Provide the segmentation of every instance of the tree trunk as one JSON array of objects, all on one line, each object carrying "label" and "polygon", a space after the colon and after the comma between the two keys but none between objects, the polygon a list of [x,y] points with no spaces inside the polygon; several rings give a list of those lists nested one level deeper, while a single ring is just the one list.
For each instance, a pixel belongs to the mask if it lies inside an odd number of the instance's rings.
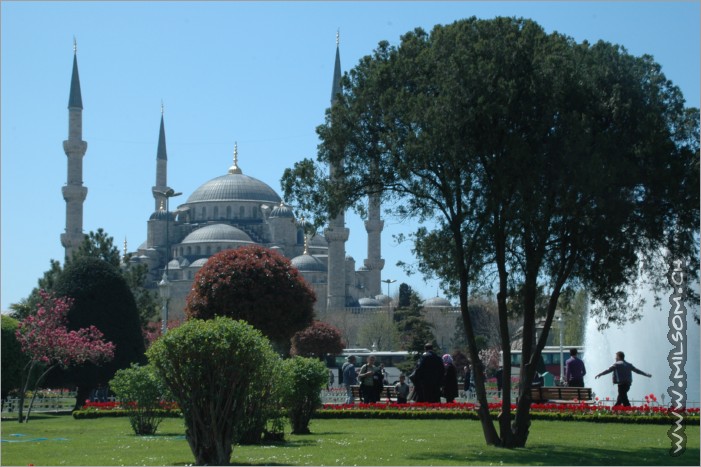
[{"label": "tree trunk", "polygon": [[85,403],[85,401],[89,398],[91,391],[94,388],[84,385],[82,385],[77,387],[76,401],[75,405],[73,409],[75,411],[81,409]]}]

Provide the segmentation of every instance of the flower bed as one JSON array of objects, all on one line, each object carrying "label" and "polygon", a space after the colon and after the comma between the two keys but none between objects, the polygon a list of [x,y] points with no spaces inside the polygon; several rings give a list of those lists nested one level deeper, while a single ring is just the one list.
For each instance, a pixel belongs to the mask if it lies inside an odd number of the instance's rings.
[{"label": "flower bed", "polygon": [[[128,416],[131,408],[136,404],[132,402],[96,402],[86,401],[81,409],[71,413],[75,419],[83,419],[107,417],[117,417]],[[182,416],[182,413],[178,406],[175,402],[164,402],[160,402],[160,407],[155,411],[165,418],[177,418]]]},{"label": "flower bed", "polygon": [[[531,418],[535,420],[572,420],[596,422],[643,423],[648,424],[670,424],[676,419],[671,412],[682,415],[686,424],[699,424],[699,409],[674,410],[660,405],[653,401],[649,401],[642,405],[627,407],[613,407],[603,402],[591,403],[584,402],[566,403],[535,403],[531,405]],[[413,403],[409,404],[381,403],[351,405],[343,404],[328,404],[314,414],[314,418],[387,418],[410,419],[471,419],[478,420],[477,403]],[[490,413],[495,420],[501,410],[501,403],[489,403]],[[516,404],[511,405],[512,412],[516,410]]]}]

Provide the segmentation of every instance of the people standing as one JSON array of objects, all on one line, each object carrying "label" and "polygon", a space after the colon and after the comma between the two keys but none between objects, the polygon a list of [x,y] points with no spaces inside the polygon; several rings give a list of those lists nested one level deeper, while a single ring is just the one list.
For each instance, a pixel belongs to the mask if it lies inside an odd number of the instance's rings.
[{"label": "people standing", "polygon": [[399,378],[399,382],[395,383],[395,390],[397,397],[397,404],[406,404],[408,400],[408,397],[410,389],[409,385],[405,382],[405,378],[406,378],[404,374],[400,374]]},{"label": "people standing", "polygon": [[577,387],[584,388],[584,381],[583,379],[586,374],[586,369],[583,361],[577,357],[578,351],[575,347],[570,350],[570,358],[565,363],[565,380],[568,387]]},{"label": "people standing", "polygon": [[471,365],[469,364],[465,366],[464,371],[464,389],[465,393],[467,393],[472,390],[473,385],[472,382],[472,376]]},{"label": "people standing", "polygon": [[360,381],[360,391],[364,403],[370,403],[380,401],[376,390],[374,377],[375,373],[378,369],[374,365],[376,358],[373,354],[367,357],[367,362],[361,368],[358,376]]},{"label": "people standing", "polygon": [[346,358],[347,361],[343,364],[342,369],[342,375],[343,383],[347,391],[346,404],[354,404],[354,399],[351,385],[352,386],[358,385],[358,381],[355,367],[356,357],[352,355]]},{"label": "people standing", "polygon": [[458,390],[457,369],[454,364],[451,355],[445,353],[442,358],[444,369],[443,396],[446,400],[447,403],[452,403],[458,395]]},{"label": "people standing", "polygon": [[425,351],[419,359],[416,367],[410,379],[413,381],[417,392],[417,402],[439,403],[441,395],[441,388],[443,384],[444,374],[444,368],[442,359],[433,350],[432,344],[426,344],[424,347]]},{"label": "people standing", "polygon": [[595,378],[599,378],[601,376],[612,372],[613,384],[618,384],[618,396],[614,406],[630,406],[630,402],[628,398],[628,392],[632,383],[632,371],[647,377],[651,377],[652,375],[638,369],[632,364],[626,361],[624,352],[618,351],[616,354],[614,364],[609,368],[596,375]]}]

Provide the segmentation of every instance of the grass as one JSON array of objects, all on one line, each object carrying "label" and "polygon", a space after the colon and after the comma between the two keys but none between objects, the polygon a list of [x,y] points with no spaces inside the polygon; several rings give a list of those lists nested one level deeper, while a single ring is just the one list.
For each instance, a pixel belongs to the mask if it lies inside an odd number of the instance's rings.
[{"label": "grass", "polygon": [[[688,441],[686,453],[680,457],[669,456],[670,441],[667,437],[668,426],[607,424],[580,422],[534,422],[526,449],[510,450],[486,446],[479,422],[466,420],[346,420],[312,420],[312,435],[300,436],[286,434],[286,443],[252,446],[235,446],[231,462],[236,465],[699,465],[699,426],[686,427]],[[27,424],[20,424],[13,420],[2,420],[2,465],[185,465],[193,464],[193,457],[184,436],[183,422],[179,419],[165,419],[156,436],[140,437],[133,435],[127,418],[106,418],[77,421],[67,415],[38,415]]]}]

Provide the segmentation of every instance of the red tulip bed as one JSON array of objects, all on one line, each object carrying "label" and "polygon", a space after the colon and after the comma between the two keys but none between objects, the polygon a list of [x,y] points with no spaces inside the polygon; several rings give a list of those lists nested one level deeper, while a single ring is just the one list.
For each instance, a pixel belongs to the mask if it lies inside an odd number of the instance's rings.
[{"label": "red tulip bed", "polygon": [[[678,418],[671,412],[682,416],[686,424],[699,424],[699,408],[691,408],[675,410],[658,404],[653,396],[647,396],[644,405],[626,407],[618,406],[614,407],[604,401],[563,403],[532,403],[531,408],[531,418],[535,420],[609,422],[628,423],[669,424]],[[328,404],[314,414],[314,418],[387,418],[410,419],[471,419],[478,420],[477,403],[419,403],[399,404],[391,402],[380,402],[368,404]],[[495,420],[501,411],[501,402],[489,404],[490,412]],[[511,409],[514,413],[517,405],[511,404]]]},{"label": "red tulip bed", "polygon": [[[654,395],[646,396],[644,404],[629,407],[611,406],[609,401],[561,403],[532,403],[531,408],[531,418],[535,420],[608,422],[619,423],[670,424],[678,418],[672,412],[682,417],[685,424],[699,425],[700,415],[700,408],[674,409],[662,406],[656,401]],[[368,403],[351,404],[326,404],[315,412],[314,418],[367,418],[420,419],[467,419],[478,420],[477,403],[419,403],[399,404],[391,402]],[[74,418],[118,417],[127,415],[129,403],[113,402],[86,402],[82,409],[73,413]],[[180,417],[181,413],[176,403],[163,402],[160,409],[165,417]],[[495,419],[501,411],[501,402],[489,403],[490,412]],[[511,405],[512,412],[516,411],[516,404]]]}]

